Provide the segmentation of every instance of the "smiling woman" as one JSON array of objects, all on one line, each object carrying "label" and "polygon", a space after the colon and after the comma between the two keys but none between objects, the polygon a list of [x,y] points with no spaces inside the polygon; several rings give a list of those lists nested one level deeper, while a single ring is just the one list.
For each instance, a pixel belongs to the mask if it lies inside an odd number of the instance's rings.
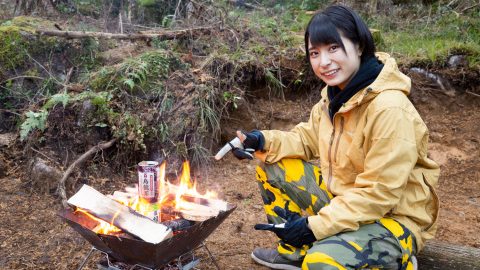
[{"label": "smiling woman", "polygon": [[[277,250],[256,248],[251,255],[256,262],[274,269],[349,269],[369,268],[415,269],[416,262],[415,255],[435,233],[439,204],[434,188],[438,184],[439,166],[427,157],[428,137],[427,127],[408,98],[411,84],[410,79],[399,71],[395,60],[385,53],[376,53],[372,36],[366,25],[357,14],[348,7],[334,5],[314,15],[307,27],[305,35],[306,56],[315,74],[328,85],[322,91],[322,98],[313,108],[308,122],[300,123],[290,131],[267,130],[236,133],[246,150],[255,150],[255,156],[264,162],[256,172],[269,224],[257,224],[256,229],[273,231],[280,239]],[[320,159],[320,167],[316,167],[308,161]],[[240,158],[245,158],[236,151],[232,152]],[[302,217],[303,212],[309,215]]]}]

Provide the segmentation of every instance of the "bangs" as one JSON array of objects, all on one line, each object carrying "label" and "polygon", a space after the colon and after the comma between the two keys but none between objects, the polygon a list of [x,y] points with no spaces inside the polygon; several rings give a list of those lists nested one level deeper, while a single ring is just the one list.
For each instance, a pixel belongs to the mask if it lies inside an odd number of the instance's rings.
[{"label": "bangs", "polygon": [[335,43],[340,45],[344,50],[344,45],[341,39],[340,34],[335,26],[329,17],[323,14],[317,14],[313,20],[312,20],[307,29],[306,36],[306,42],[310,41],[313,46],[326,45]]}]

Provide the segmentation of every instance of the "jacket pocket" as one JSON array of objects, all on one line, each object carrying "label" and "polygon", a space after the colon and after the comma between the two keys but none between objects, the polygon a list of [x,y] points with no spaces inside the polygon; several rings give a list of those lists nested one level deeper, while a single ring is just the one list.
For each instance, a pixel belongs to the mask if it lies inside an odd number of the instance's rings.
[{"label": "jacket pocket", "polygon": [[423,180],[426,185],[428,186],[433,198],[433,211],[434,213],[432,217],[432,222],[426,227],[421,231],[428,231],[436,222],[438,218],[440,207],[440,202],[437,194],[434,188],[430,182],[429,182],[427,177],[426,177],[425,173],[422,173]]}]

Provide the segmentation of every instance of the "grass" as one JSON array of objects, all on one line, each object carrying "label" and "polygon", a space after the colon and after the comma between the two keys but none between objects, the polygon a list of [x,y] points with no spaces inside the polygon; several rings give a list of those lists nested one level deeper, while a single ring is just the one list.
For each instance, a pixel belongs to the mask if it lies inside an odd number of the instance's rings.
[{"label": "grass", "polygon": [[468,56],[470,68],[480,69],[480,20],[473,15],[460,14],[453,10],[434,6],[425,9],[430,11],[426,14],[414,14],[400,20],[395,16],[390,17],[384,16],[369,19],[369,26],[380,29],[384,43],[378,49],[395,55],[401,64],[409,64],[417,62],[424,62],[444,65],[449,56],[455,54],[464,54]]},{"label": "grass", "polygon": [[[461,8],[455,10],[453,6],[448,6],[439,1],[431,5],[412,4],[393,7],[389,14],[379,12],[372,16],[361,16],[366,20],[369,27],[380,30],[382,42],[376,45],[378,50],[387,52],[395,56],[400,64],[407,65],[418,63],[427,63],[443,66],[450,55],[457,54],[466,54],[471,68],[480,69],[480,8],[469,9],[466,13],[461,13]],[[242,10],[233,10],[229,12],[229,18],[233,21],[243,23],[245,27],[259,34],[259,39],[250,39],[245,46],[233,54],[233,60],[242,60],[255,58],[261,61],[268,60],[267,56],[275,51],[280,53],[284,48],[303,46],[303,34],[306,26],[312,15],[299,5],[291,5],[286,8],[277,5],[270,9],[264,10],[256,10],[248,13]]]}]

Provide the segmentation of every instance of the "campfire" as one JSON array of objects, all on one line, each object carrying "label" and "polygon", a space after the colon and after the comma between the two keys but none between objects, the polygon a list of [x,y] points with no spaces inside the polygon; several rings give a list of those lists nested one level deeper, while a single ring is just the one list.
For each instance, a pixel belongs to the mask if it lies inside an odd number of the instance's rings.
[{"label": "campfire", "polygon": [[[98,250],[106,254],[109,259],[113,259],[122,263],[153,269],[158,269],[186,254],[200,247],[206,248],[203,241],[236,207],[218,199],[215,192],[208,191],[203,194],[197,191],[196,182],[192,182],[190,178],[190,170],[188,162],[184,163],[178,186],[165,180],[165,174],[166,162],[159,164],[139,163],[139,187],[128,187],[123,191],[116,191],[111,195],[104,195],[89,186],[85,185],[73,196],[67,201],[75,210],[68,209],[60,214],[67,222],[71,226],[92,244],[94,250]],[[83,266],[90,256],[90,252],[79,269]],[[207,248],[208,255],[213,258]]]}]

